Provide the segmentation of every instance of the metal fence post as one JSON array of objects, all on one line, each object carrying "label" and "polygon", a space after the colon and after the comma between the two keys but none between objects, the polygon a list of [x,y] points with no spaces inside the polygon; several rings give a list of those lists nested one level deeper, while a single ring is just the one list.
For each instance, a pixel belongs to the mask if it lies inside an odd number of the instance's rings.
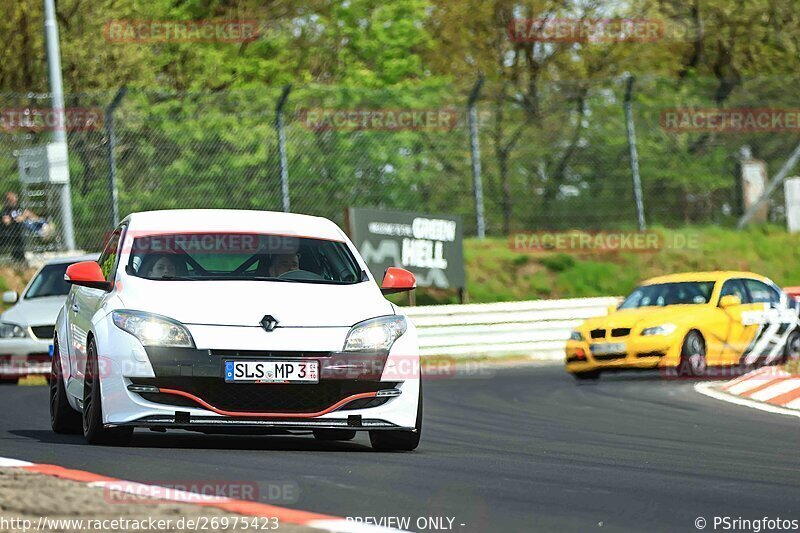
[{"label": "metal fence post", "polygon": [[116,137],[114,123],[114,111],[120,104],[122,100],[127,93],[127,87],[124,86],[119,89],[111,103],[106,107],[105,114],[105,120],[108,137],[109,184],[110,191],[112,228],[115,228],[119,222],[118,198],[117,175],[117,170],[115,154],[116,142]]},{"label": "metal fence post", "polygon": [[485,222],[481,170],[480,153],[477,122],[478,120],[476,103],[484,80],[482,74],[475,84],[470,94],[468,102],[472,170],[474,182],[474,191],[476,211],[477,237],[481,239],[485,238]]},{"label": "metal fence post", "polygon": [[646,228],[643,207],[643,198],[639,167],[635,128],[633,119],[631,102],[632,96],[632,91],[635,78],[629,75],[626,81],[626,86],[624,104],[627,132],[633,178],[634,192],[639,230],[643,232]]},{"label": "metal fence post", "polygon": [[70,179],[69,174],[66,130],[67,128],[63,92],[58,31],[55,14],[54,0],[44,0],[44,9],[45,17],[44,21],[50,89],[52,94],[52,107],[61,127],[54,127],[53,140],[56,145],[63,143],[66,160],[66,178],[60,189],[61,218],[64,243],[67,249],[71,251],[75,248]]},{"label": "metal fence post", "polygon": [[737,229],[741,230],[745,227],[756,212],[768,199],[777,187],[800,160],[800,144],[798,144],[778,173],[772,179],[769,183],[759,199],[751,205],[738,221],[737,225]]},{"label": "metal fence post", "polygon": [[283,115],[283,108],[290,92],[292,87],[291,84],[285,86],[276,107],[276,125],[278,136],[280,160],[282,199],[283,212],[290,212],[289,188],[288,181],[288,164],[286,150],[286,142]]}]

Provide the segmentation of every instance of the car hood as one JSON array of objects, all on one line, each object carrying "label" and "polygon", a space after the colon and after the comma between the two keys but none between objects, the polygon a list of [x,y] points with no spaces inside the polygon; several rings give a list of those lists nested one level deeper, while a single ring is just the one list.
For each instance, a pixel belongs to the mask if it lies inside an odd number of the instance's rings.
[{"label": "car hood", "polygon": [[62,296],[51,296],[29,299],[23,299],[0,315],[0,320],[22,325],[36,326],[41,325],[51,325],[55,324],[58,313],[63,305],[67,295]]},{"label": "car hood", "polygon": [[384,299],[377,286],[369,281],[351,285],[339,285],[262,281],[157,281],[127,276],[117,287],[119,297],[124,308],[151,312],[166,316],[187,324],[258,326],[265,315],[272,315],[282,327],[349,327],[358,322],[372,317],[395,314],[391,304]]},{"label": "car hood", "polygon": [[618,310],[607,316],[588,319],[581,328],[585,330],[600,328],[612,329],[617,328],[628,328],[635,330],[640,328],[656,326],[666,323],[681,323],[694,320],[706,306],[694,304],[676,305],[664,307],[648,307]]}]

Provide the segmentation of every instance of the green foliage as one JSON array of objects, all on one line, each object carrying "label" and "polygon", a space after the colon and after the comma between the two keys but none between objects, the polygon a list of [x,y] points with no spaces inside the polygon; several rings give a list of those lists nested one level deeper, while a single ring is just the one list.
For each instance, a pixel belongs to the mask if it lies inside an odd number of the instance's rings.
[{"label": "green foliage", "polygon": [[539,262],[553,272],[561,272],[566,270],[575,266],[575,259],[571,255],[564,253],[557,253],[539,258]]}]

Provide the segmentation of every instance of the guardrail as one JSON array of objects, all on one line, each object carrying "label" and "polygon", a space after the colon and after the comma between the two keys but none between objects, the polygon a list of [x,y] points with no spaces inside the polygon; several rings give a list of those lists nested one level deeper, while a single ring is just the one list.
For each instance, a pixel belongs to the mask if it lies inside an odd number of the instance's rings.
[{"label": "guardrail", "polygon": [[619,304],[619,297],[599,297],[593,298],[507,302],[480,304],[406,307],[403,309],[418,329],[421,355],[481,356],[529,355],[538,359],[558,360],[564,358],[564,347],[571,331],[587,318],[606,315],[609,306]]}]

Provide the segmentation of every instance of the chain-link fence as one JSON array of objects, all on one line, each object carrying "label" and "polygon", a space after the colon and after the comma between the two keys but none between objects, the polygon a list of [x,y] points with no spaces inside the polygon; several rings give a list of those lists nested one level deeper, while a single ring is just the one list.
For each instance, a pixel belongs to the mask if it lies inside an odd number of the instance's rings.
[{"label": "chain-link fence", "polygon": [[[115,219],[114,195],[119,219],[134,211],[193,207],[282,210],[288,199],[291,211],[325,216],[343,224],[346,207],[359,206],[463,215],[467,236],[476,234],[475,182],[467,103],[472,84],[382,90],[294,85],[286,96],[284,88],[182,95],[135,90],[124,93],[67,94],[65,106],[76,247],[95,251]],[[502,236],[514,231],[569,228],[598,229],[636,228],[637,216],[624,103],[625,80],[563,82],[525,89],[486,82],[477,98],[477,130],[487,235]],[[707,127],[681,113],[686,110],[779,110],[788,118],[792,112],[787,80],[752,80],[739,83],[720,106],[720,84],[713,80],[691,83],[662,79],[636,80],[632,102],[646,223],[669,227],[699,224],[733,225],[742,212],[740,159],[745,151],[767,162],[769,175],[775,174],[800,140],[799,126]],[[0,94],[3,121],[0,125],[0,189],[20,193],[18,205],[6,205],[3,215],[29,213],[29,217],[4,217],[0,232],[0,255],[19,258],[20,247],[30,253],[64,248],[59,184],[22,182],[20,163],[31,148],[47,145],[56,126],[48,115],[49,94]],[[780,191],[771,198],[769,219],[780,223],[784,216]],[[285,159],[281,155],[277,104],[285,95],[282,116]]]}]

